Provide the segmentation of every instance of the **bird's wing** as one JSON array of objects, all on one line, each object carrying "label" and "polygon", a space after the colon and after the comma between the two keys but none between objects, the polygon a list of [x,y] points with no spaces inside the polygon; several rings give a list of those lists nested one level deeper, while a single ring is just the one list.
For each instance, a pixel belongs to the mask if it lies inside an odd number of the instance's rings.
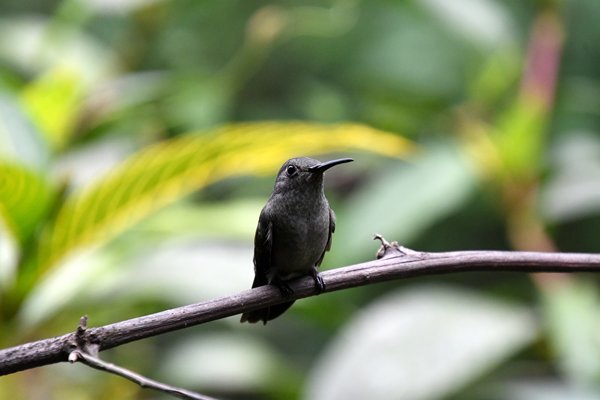
[{"label": "bird's wing", "polygon": [[329,209],[329,231],[328,238],[326,246],[325,251],[329,251],[331,249],[332,241],[332,236],[335,231],[336,225],[336,217],[334,212],[330,207]]},{"label": "bird's wing", "polygon": [[[254,257],[253,262],[254,262],[255,276],[252,286],[253,288],[269,284],[268,276],[271,265],[272,237],[273,223],[265,206],[261,212],[255,235]],[[262,320],[264,324],[269,320],[283,313],[294,301],[286,303],[268,307],[243,313],[239,322],[244,322],[255,323]]]},{"label": "bird's wing", "polygon": [[329,222],[328,237],[326,245],[319,259],[316,264],[316,266],[320,266],[324,258],[325,252],[329,251],[331,249],[332,241],[332,236],[335,231],[336,223],[336,217],[334,212],[330,207],[329,210]]},{"label": "bird's wing", "polygon": [[271,267],[272,232],[272,221],[265,207],[261,212],[255,235],[254,244],[254,260],[255,277],[252,288],[268,284],[268,274]]}]

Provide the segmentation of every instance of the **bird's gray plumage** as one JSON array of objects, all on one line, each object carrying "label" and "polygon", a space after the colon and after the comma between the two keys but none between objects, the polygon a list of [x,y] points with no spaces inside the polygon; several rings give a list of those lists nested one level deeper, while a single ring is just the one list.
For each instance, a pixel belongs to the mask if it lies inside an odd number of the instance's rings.
[{"label": "bird's gray plumage", "polygon": [[[307,275],[312,275],[319,291],[324,290],[324,284],[316,269],[322,262],[325,254],[331,247],[332,235],[335,230],[335,215],[328,203],[323,191],[323,173],[332,166],[353,160],[341,159],[323,163],[310,158],[303,157],[290,159],[284,163],[279,171],[272,194],[261,212],[255,236],[254,257],[255,276],[252,288],[268,284],[276,285],[284,295],[291,295],[291,289],[285,281]],[[279,316],[292,305],[293,301],[245,313],[241,316],[241,322],[266,322]]]}]

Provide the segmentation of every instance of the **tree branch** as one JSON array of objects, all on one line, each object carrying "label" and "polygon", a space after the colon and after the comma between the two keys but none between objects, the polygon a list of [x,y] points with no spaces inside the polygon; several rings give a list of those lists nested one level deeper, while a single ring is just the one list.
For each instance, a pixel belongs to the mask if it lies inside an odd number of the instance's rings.
[{"label": "tree branch", "polygon": [[74,363],[78,361],[92,368],[120,376],[133,382],[144,388],[152,389],[184,399],[203,400],[215,400],[214,398],[206,396],[190,391],[159,382],[145,377],[132,371],[108,362],[102,360],[80,350],[74,350],[69,356],[69,361]]},{"label": "tree branch", "polygon": [[117,375],[129,380],[137,384],[141,387],[156,390],[180,398],[188,400],[215,400],[214,398],[202,395],[201,394],[153,380],[127,369],[111,363],[106,362],[97,357],[98,353],[98,345],[86,343],[85,333],[87,330],[87,316],[83,316],[75,333],[75,341],[74,345],[77,346],[68,356],[68,361],[71,363],[79,362],[92,368]]},{"label": "tree branch", "polygon": [[[329,292],[386,281],[426,275],[481,271],[509,271],[526,273],[533,272],[600,272],[600,254],[487,251],[472,251],[431,253],[417,252],[384,242],[383,248],[378,254],[382,259],[326,271],[321,274],[326,285],[325,292]],[[109,349],[130,342],[196,325],[286,301],[275,287],[263,286],[230,296],[168,310],[161,312],[86,330],[84,339],[88,344],[96,346],[99,351]],[[68,360],[69,354],[78,348],[76,341],[77,334],[72,333],[0,350],[0,376],[32,368]],[[294,291],[293,300],[315,295],[313,278],[301,278],[289,284]]]}]

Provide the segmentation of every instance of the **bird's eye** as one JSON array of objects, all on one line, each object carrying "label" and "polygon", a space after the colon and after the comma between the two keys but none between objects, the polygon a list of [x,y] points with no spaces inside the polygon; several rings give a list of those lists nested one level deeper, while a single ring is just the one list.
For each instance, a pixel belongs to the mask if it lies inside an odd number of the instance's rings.
[{"label": "bird's eye", "polygon": [[297,170],[295,166],[293,165],[289,165],[286,170],[288,176],[290,176],[290,177],[296,174]]}]

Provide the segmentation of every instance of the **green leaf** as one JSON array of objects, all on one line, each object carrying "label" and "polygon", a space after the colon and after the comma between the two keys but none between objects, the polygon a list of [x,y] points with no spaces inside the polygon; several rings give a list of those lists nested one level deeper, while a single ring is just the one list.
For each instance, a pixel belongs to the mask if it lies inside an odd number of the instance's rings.
[{"label": "green leaf", "polygon": [[254,236],[258,216],[265,202],[265,198],[255,199],[238,199],[226,201],[194,203],[187,201],[181,201],[154,214],[135,227],[136,233],[145,233],[160,237],[160,240],[181,236],[223,237],[228,239],[241,238],[245,240]]},{"label": "green leaf", "polygon": [[22,165],[0,162],[0,215],[9,231],[20,244],[24,243],[33,233],[42,217],[47,213],[52,197],[52,193],[44,178],[33,171],[26,168]]},{"label": "green leaf", "polygon": [[581,386],[573,385],[560,379],[559,377],[547,377],[543,378],[535,377],[524,377],[524,379],[516,379],[500,384],[493,385],[490,389],[491,395],[486,394],[486,398],[492,398],[496,400],[562,400],[566,399],[571,400],[596,400],[600,398],[600,391],[597,387],[591,386]]},{"label": "green leaf", "polygon": [[40,249],[40,264],[38,268],[38,277],[51,266],[76,249],[105,242],[158,209],[192,192],[218,180],[236,175],[273,174],[285,159],[300,155],[362,150],[388,156],[406,155],[412,148],[411,142],[399,136],[354,124],[327,125],[298,122],[264,122],[228,125],[203,134],[186,135],[154,145],[135,154],[97,183],[68,198],[57,216],[54,226],[47,233]]},{"label": "green leaf", "polygon": [[529,187],[538,180],[543,165],[542,158],[547,138],[547,132],[548,112],[547,107],[541,100],[530,95],[523,94],[512,102],[504,111],[499,114],[494,124],[490,125],[475,119],[465,119],[465,149],[478,168],[480,175],[501,188],[511,195],[519,190]]},{"label": "green leaf", "polygon": [[311,369],[306,398],[311,399],[441,399],[453,394],[479,378],[535,339],[537,328],[532,314],[525,308],[501,302],[480,294],[452,288],[421,286],[392,293],[381,298],[362,310],[341,330],[337,336],[321,354],[317,364]]},{"label": "green leaf", "polygon": [[[345,210],[335,210],[344,216],[339,218],[332,254],[326,259],[336,264],[354,262],[368,253],[373,254],[373,243],[369,240],[376,232],[405,244],[415,237],[429,226],[463,205],[475,188],[476,178],[468,162],[456,147],[447,143],[422,149],[418,157],[409,164],[394,165],[385,169],[346,204]],[[344,243],[344,246],[336,246],[335,243]]]},{"label": "green leaf", "polygon": [[450,33],[460,37],[464,40],[478,45],[485,50],[496,49],[502,44],[514,42],[514,28],[510,19],[507,6],[492,0],[456,0],[452,1],[436,0],[421,0],[416,3],[423,7],[444,25]]},{"label": "green leaf", "polygon": [[81,104],[81,97],[83,93],[83,81],[76,71],[68,68],[57,68],[42,76],[25,88],[22,94],[22,101],[31,118],[54,148],[60,148],[65,145],[78,121]]},{"label": "green leaf", "polygon": [[536,177],[541,167],[541,158],[546,135],[547,111],[543,103],[532,97],[523,96],[512,104],[510,108],[503,114],[498,122],[498,127],[492,138],[496,145],[503,167],[499,172],[503,177],[509,181],[516,179],[526,182]]},{"label": "green leaf", "polygon": [[[252,257],[252,247],[250,239],[254,234],[257,218],[264,203],[264,199],[238,200],[209,204],[180,201],[154,214],[112,242],[93,251],[82,253],[50,271],[28,294],[19,311],[18,319],[20,327],[31,330],[55,316],[57,312],[78,310],[100,304],[105,307],[118,307],[118,303],[134,303],[152,298],[174,304],[186,304],[218,297],[224,293],[235,292],[253,280],[253,272],[249,264]],[[189,265],[194,265],[202,269],[203,273],[199,274]]]},{"label": "green leaf", "polygon": [[[238,333],[211,333],[199,335],[189,339],[180,341],[169,348],[159,373],[166,380],[185,387],[201,387],[210,392],[221,393],[247,392],[248,390],[261,391],[268,390],[274,386],[272,380],[274,376],[281,380],[284,374],[289,372],[290,366],[282,360],[269,343],[248,333]],[[207,362],[211,364],[211,368],[200,368],[194,367]]]},{"label": "green leaf", "polygon": [[469,97],[473,103],[480,105],[489,109],[493,109],[512,92],[515,84],[520,79],[521,65],[520,55],[514,47],[508,46],[496,50],[484,63],[478,73],[474,75],[469,84]]},{"label": "green leaf", "polygon": [[591,133],[582,133],[571,132],[556,139],[551,153],[552,173],[546,180],[541,190],[540,205],[543,216],[553,223],[563,223],[591,217],[600,214],[600,165],[598,158],[600,151],[600,138]]},{"label": "green leaf", "polygon": [[0,95],[0,159],[5,160],[12,160],[36,169],[42,169],[46,167],[49,159],[49,148],[44,138],[36,129],[17,103],[16,99],[9,95],[5,94]]},{"label": "green leaf", "polygon": [[550,284],[543,292],[543,308],[546,319],[550,342],[557,357],[559,367],[573,383],[584,385],[597,385],[600,380],[600,344],[598,340],[598,330],[600,326],[600,319],[598,312],[600,305],[600,295],[595,284],[581,279],[573,278],[574,279],[556,281],[554,285]]}]

